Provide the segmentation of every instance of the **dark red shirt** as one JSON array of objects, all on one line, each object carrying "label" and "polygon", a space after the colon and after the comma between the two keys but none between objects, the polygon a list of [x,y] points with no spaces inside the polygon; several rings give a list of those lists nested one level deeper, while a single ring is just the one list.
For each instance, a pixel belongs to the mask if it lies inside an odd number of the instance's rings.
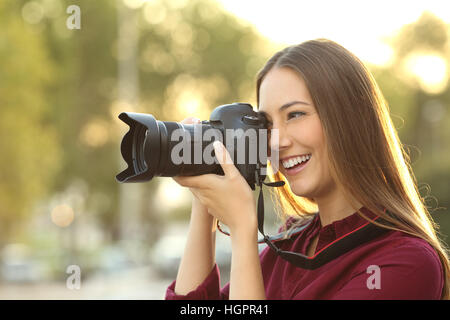
[{"label": "dark red shirt", "polygon": [[[425,240],[397,231],[388,232],[347,252],[314,270],[308,270],[297,267],[282,259],[267,247],[260,253],[260,258],[265,289],[266,298],[275,300],[284,299],[440,299],[444,283],[442,265],[436,252]],[[355,213],[343,219],[322,227],[318,213],[304,230],[288,239],[277,242],[281,250],[298,252],[306,255],[306,250],[315,235],[319,234],[316,253],[332,242],[365,224],[367,220]],[[174,294],[175,280],[171,283],[166,292],[166,299],[228,299],[229,283],[220,289],[220,273],[216,264],[212,271],[198,287],[186,295]],[[370,217],[377,217],[370,212],[364,211]]]}]

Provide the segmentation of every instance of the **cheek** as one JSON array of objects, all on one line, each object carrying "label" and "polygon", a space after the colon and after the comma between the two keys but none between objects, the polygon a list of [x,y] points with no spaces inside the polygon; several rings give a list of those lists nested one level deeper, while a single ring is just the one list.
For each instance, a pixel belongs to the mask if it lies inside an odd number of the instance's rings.
[{"label": "cheek", "polygon": [[317,149],[323,149],[325,146],[325,138],[322,125],[318,117],[316,116],[311,122],[310,120],[309,130],[311,134],[311,138],[313,139],[313,143],[319,148]]},{"label": "cheek", "polygon": [[326,141],[322,126],[319,119],[317,118],[310,122],[310,126],[308,128],[308,137],[310,144],[312,148],[312,152],[316,153],[317,156],[320,157],[320,163],[326,163],[327,161],[326,145]]},{"label": "cheek", "polygon": [[309,151],[313,153],[323,153],[325,148],[325,141],[324,136],[320,122],[314,121],[310,121],[301,122],[290,128],[289,133],[292,137],[295,137],[296,142],[300,145],[307,150],[297,150],[300,151]]},{"label": "cheek", "polygon": [[316,136],[312,137],[313,151],[312,149],[313,155],[316,159],[317,164],[320,170],[322,177],[324,178],[329,175],[329,165],[328,160],[327,149],[325,141],[323,135],[318,133]]},{"label": "cheek", "polygon": [[304,148],[304,149],[298,151],[308,151],[312,153],[315,160],[314,168],[315,174],[318,175],[320,180],[325,179],[329,176],[329,168],[327,152],[326,141],[320,121],[317,119],[311,119],[311,121],[305,122],[301,125],[296,126],[296,140],[298,144]]}]

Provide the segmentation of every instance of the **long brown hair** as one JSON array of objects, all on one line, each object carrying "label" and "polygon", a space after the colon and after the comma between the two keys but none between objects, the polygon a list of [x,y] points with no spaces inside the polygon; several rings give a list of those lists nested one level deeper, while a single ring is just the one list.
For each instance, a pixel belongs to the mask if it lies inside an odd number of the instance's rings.
[{"label": "long brown hair", "polygon": [[[417,183],[410,165],[410,160],[401,143],[390,116],[388,105],[371,73],[357,57],[340,45],[328,39],[316,39],[283,49],[274,55],[258,73],[256,88],[258,107],[260,85],[268,72],[275,67],[287,67],[297,72],[304,79],[322,124],[327,143],[331,174],[336,183],[343,190],[348,201],[354,206],[353,199],[377,215],[389,222],[391,226],[376,224],[390,229],[404,232],[427,241],[439,255],[444,270],[444,288],[442,294],[443,299],[449,299],[449,261],[447,248],[437,235],[437,228],[417,188]],[[269,174],[271,181],[286,181],[285,187],[275,189],[276,202],[280,207],[285,220],[290,216],[307,218],[318,209],[314,199],[299,197],[292,193],[286,179],[281,172]],[[361,216],[370,221],[362,212],[358,211]],[[386,215],[384,208],[391,214]]]}]

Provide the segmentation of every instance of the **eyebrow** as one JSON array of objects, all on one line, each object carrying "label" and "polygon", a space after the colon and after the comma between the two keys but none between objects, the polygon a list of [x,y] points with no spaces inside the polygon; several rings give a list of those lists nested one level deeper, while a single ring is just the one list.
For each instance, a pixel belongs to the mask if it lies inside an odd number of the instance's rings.
[{"label": "eyebrow", "polygon": [[[281,112],[286,109],[293,105],[297,104],[310,105],[312,104],[302,101],[292,101],[284,104],[279,108],[279,112]],[[267,113],[263,111],[258,111],[259,113],[263,115],[267,115]]]}]

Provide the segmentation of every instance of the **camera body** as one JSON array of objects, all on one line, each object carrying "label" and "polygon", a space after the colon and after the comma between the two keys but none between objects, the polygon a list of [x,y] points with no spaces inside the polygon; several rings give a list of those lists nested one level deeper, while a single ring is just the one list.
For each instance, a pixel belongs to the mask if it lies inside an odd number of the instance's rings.
[{"label": "camera body", "polygon": [[157,176],[171,177],[176,176],[191,176],[211,173],[223,175],[223,170],[214,155],[213,142],[218,139],[225,145],[232,159],[234,164],[253,190],[260,179],[264,181],[268,157],[268,141],[267,122],[264,116],[254,111],[251,105],[246,103],[233,103],[216,107],[212,112],[209,120],[205,120],[198,124],[183,124],[176,122],[166,122],[156,120],[153,115],[149,114],[123,112],[119,115],[120,119],[129,125],[130,129],[125,135],[121,143],[121,154],[129,167],[116,176],[117,182],[143,182],[148,181]]}]

